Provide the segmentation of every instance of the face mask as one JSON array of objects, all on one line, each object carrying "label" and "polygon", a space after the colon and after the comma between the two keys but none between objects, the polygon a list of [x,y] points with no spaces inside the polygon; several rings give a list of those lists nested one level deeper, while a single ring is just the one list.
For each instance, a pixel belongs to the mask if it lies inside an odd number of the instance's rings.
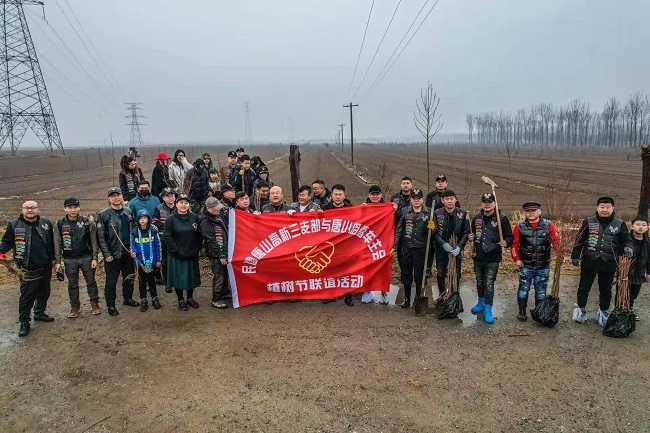
[{"label": "face mask", "polygon": [[144,198],[149,197],[151,193],[149,190],[144,190],[139,192],[140,196],[142,196]]}]

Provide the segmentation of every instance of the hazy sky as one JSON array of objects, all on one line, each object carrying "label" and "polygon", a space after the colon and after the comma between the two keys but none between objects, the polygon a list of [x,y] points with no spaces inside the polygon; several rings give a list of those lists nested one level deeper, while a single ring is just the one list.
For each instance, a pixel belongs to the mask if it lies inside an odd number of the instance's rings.
[{"label": "hazy sky", "polygon": [[[26,5],[28,20],[48,87],[64,146],[99,145],[111,132],[119,144],[130,139],[125,101],[143,102],[143,138],[152,142],[205,141],[232,141],[244,136],[244,101],[250,101],[251,132],[255,141],[288,141],[292,123],[294,139],[333,137],[340,122],[349,124],[348,112],[341,107],[346,102],[360,103],[355,110],[355,138],[397,138],[414,136],[413,109],[421,88],[430,80],[441,98],[440,109],[444,123],[443,133],[466,132],[465,114],[498,109],[514,110],[542,102],[564,104],[578,97],[600,108],[610,96],[625,98],[636,89],[649,93],[648,59],[650,0],[441,0],[386,77],[367,97],[362,98],[423,5],[425,0],[403,0],[373,64],[360,90],[356,91],[399,0],[376,0],[351,96],[347,96],[372,0],[46,0],[45,12],[49,25],[43,21],[41,7]],[[74,22],[69,3],[109,71],[105,75],[78,39],[62,12],[67,14],[83,38],[83,30]],[[58,39],[57,33],[98,85],[94,85]],[[29,132],[22,145],[34,145],[35,137]],[[433,4],[430,0],[413,30]]]}]

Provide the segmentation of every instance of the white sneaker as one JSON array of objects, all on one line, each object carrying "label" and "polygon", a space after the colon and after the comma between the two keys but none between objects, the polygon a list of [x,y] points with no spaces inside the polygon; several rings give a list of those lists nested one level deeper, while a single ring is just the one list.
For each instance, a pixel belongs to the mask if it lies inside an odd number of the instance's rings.
[{"label": "white sneaker", "polygon": [[587,320],[587,312],[585,308],[581,308],[577,306],[579,305],[574,304],[575,306],[573,313],[573,321],[577,323],[585,323]]},{"label": "white sneaker", "polygon": [[608,311],[604,311],[599,309],[597,315],[597,320],[599,325],[603,327],[605,327],[607,321],[610,314]]}]

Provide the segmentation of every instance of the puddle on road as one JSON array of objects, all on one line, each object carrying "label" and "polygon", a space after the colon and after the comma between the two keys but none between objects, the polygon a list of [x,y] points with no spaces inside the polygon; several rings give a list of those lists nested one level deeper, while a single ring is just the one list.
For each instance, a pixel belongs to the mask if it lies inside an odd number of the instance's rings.
[{"label": "puddle on road", "polygon": [[11,337],[7,334],[0,334],[0,353],[1,353],[7,350],[16,344],[16,341],[14,337]]},{"label": "puddle on road", "polygon": [[[475,315],[470,312],[471,308],[476,304],[477,300],[476,289],[474,284],[470,283],[465,284],[461,283],[460,292],[463,304],[464,312],[458,315],[458,319],[444,319],[450,322],[461,321],[464,326],[473,326],[479,324],[486,326],[491,326],[484,323],[482,313]],[[495,319],[495,324],[502,317],[506,309],[505,301],[495,296],[493,307],[493,315]],[[400,286],[391,284],[389,293],[388,294],[389,306],[395,306]],[[438,297],[438,290],[436,285],[432,287],[428,287],[426,293],[430,296],[432,292],[434,299]],[[375,302],[379,301],[380,292],[372,292]],[[429,315],[433,316],[437,319],[438,312],[430,308]],[[415,293],[415,288],[413,284],[412,293]],[[429,305],[432,305],[431,296],[429,300]],[[411,302],[411,306],[413,305],[414,297]]]}]

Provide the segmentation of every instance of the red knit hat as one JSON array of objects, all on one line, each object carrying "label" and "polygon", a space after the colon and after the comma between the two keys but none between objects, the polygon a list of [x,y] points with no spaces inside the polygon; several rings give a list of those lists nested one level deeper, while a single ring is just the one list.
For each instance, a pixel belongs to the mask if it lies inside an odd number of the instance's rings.
[{"label": "red knit hat", "polygon": [[156,160],[168,160],[170,159],[169,156],[165,155],[167,154],[163,152],[160,152],[157,156]]}]

